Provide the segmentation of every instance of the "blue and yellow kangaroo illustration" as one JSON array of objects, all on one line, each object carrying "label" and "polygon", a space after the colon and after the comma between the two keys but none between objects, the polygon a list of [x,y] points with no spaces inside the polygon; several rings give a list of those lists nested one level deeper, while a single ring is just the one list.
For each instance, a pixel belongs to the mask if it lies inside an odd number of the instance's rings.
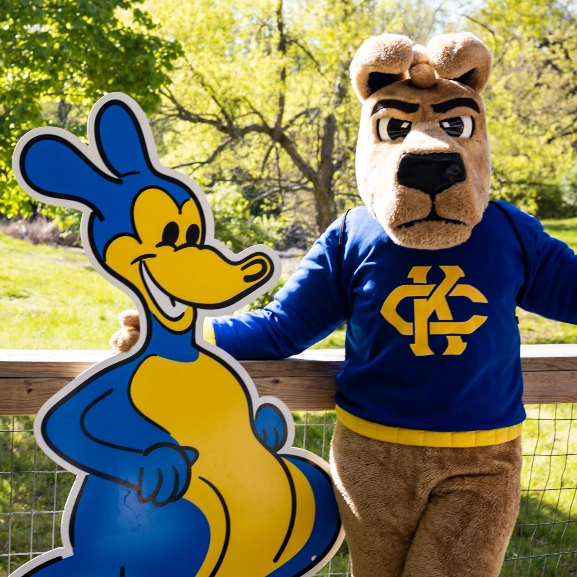
[{"label": "blue and yellow kangaroo illustration", "polygon": [[123,94],[111,94],[99,101],[89,117],[89,147],[64,130],[46,128],[27,133],[14,152],[14,169],[21,186],[38,200],[84,210],[83,243],[97,271],[137,300],[143,329],[137,352],[117,356],[87,371],[48,402],[36,420],[38,442],[55,461],[79,475],[63,514],[63,547],[33,559],[13,575],[49,577],[266,577],[310,576],[334,554],[343,536],[326,464],[312,454],[290,447],[295,429],[286,406],[276,399],[260,397],[243,368],[224,352],[202,340],[202,320],[207,311],[230,312],[275,283],[277,256],[266,247],[257,246],[236,256],[214,238],[212,214],[206,199],[194,181],[160,165],[146,118],[135,102]]}]

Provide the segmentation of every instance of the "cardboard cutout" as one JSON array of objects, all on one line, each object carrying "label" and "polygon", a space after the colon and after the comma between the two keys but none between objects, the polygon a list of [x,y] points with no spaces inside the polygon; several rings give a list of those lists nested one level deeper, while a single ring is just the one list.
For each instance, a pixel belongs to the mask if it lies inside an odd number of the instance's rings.
[{"label": "cardboard cutout", "polygon": [[64,547],[39,556],[15,572],[13,576],[138,577],[165,575],[194,577],[292,577],[313,575],[337,551],[343,536],[326,463],[309,452],[293,448],[294,425],[287,407],[275,397],[260,397],[242,366],[220,349],[202,340],[203,315],[232,312],[275,284],[280,272],[278,256],[266,246],[255,246],[236,255],[215,239],[211,208],[195,182],[160,164],[145,115],[135,102],[124,94],[110,94],[96,103],[88,122],[90,147],[62,129],[45,128],[32,131],[19,142],[14,155],[14,170],[22,189],[43,202],[84,210],[83,243],[94,268],[137,301],[142,326],[139,344],[129,353],[118,355],[88,370],[46,403],[35,423],[37,442],[52,459],[78,476],[65,509],[62,527]]}]

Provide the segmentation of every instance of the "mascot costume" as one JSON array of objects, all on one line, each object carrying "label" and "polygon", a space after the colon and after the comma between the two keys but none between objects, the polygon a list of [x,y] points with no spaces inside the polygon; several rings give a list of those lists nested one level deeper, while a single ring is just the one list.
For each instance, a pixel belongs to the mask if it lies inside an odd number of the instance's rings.
[{"label": "mascot costume", "polygon": [[[283,358],[301,352],[347,321],[345,369],[336,377],[338,425],[332,442],[331,473],[352,556],[353,577],[497,577],[520,506],[521,424],[525,417],[516,306],[564,322],[577,323],[577,258],[565,244],[548,236],[538,220],[504,202],[489,202],[490,154],[482,92],[490,74],[491,56],[484,43],[469,33],[436,36],[426,47],[415,45],[405,36],[386,34],[368,39],[355,55],[350,71],[354,89],[362,104],[356,163],[358,187],[365,206],[353,209],[335,222],[314,245],[295,274],[267,307],[257,312],[213,319],[204,331],[213,331],[217,344],[237,359]],[[131,341],[128,327],[114,337],[118,347]]]}]

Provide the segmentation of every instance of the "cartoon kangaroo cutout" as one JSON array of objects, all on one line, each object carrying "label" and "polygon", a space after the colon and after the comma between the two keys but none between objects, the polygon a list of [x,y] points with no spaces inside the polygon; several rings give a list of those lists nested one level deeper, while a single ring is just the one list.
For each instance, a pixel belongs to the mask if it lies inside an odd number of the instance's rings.
[{"label": "cartoon kangaroo cutout", "polygon": [[50,457],[78,476],[65,510],[62,533],[64,545],[25,564],[13,576],[138,577],[162,575],[200,577],[291,577],[312,575],[337,551],[343,536],[326,463],[309,452],[291,448],[295,429],[287,407],[275,398],[259,398],[253,383],[241,366],[226,353],[202,340],[202,320],[207,311],[232,311],[272,286],[279,276],[278,257],[269,248],[260,245],[235,255],[214,238],[212,215],[208,202],[194,181],[160,164],[144,113],[133,100],[122,94],[111,94],[97,102],[89,120],[89,147],[64,130],[48,128],[32,131],[19,142],[14,155],[14,169],[21,187],[40,201],[84,210],[83,241],[95,269],[138,301],[142,328],[139,343],[131,353],[119,355],[90,369],[55,396],[41,410],[35,423],[38,442]]}]

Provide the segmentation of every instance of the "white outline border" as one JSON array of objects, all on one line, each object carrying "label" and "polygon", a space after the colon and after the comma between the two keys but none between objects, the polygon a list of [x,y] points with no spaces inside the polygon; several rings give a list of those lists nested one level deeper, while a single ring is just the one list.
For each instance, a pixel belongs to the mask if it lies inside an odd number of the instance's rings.
[{"label": "white outline border", "polygon": [[[105,270],[94,256],[88,233],[88,222],[92,211],[80,202],[66,199],[57,199],[40,194],[27,184],[20,170],[20,158],[22,150],[30,140],[40,135],[55,135],[67,141],[104,173],[114,177],[101,159],[95,144],[85,145],[75,136],[63,129],[50,127],[31,130],[18,142],[13,155],[13,169],[17,182],[26,193],[44,203],[72,208],[83,212],[81,231],[82,242],[91,264],[99,274],[130,297],[136,305],[141,321],[140,338],[132,350],[126,353],[118,354],[92,367],[76,378],[48,400],[39,411],[35,419],[34,430],[37,443],[48,456],[65,469],[78,476],[66,502],[61,525],[63,547],[54,549],[30,560],[8,577],[22,577],[36,567],[58,556],[65,558],[73,555],[69,529],[72,512],[87,473],[73,466],[54,453],[42,437],[41,424],[48,411],[57,403],[85,381],[104,369],[135,356],[143,346],[147,332],[146,315],[141,299],[137,294]],[[294,421],[288,408],[280,399],[270,396],[259,397],[257,389],[249,375],[238,361],[221,349],[203,340],[202,329],[205,318],[234,312],[274,286],[280,277],[281,271],[280,259],[274,250],[264,245],[257,245],[236,254],[214,237],[214,222],[211,208],[205,195],[195,181],[173,169],[165,167],[160,163],[152,133],[146,115],[133,99],[122,93],[110,93],[97,101],[90,113],[88,121],[89,143],[95,143],[95,120],[100,109],[111,101],[121,101],[131,109],[140,125],[151,164],[160,173],[178,181],[193,192],[205,217],[205,244],[213,247],[235,262],[245,259],[254,252],[264,252],[271,260],[274,269],[271,278],[257,290],[234,304],[221,309],[206,311],[197,308],[195,341],[231,366],[242,380],[250,397],[255,415],[262,404],[274,405],[284,416],[287,427],[286,444],[276,453],[306,458],[330,475],[329,465],[325,460],[306,450],[292,447],[295,431]],[[342,526],[333,546],[303,577],[311,577],[330,561],[340,547],[344,538],[344,530]]]}]

